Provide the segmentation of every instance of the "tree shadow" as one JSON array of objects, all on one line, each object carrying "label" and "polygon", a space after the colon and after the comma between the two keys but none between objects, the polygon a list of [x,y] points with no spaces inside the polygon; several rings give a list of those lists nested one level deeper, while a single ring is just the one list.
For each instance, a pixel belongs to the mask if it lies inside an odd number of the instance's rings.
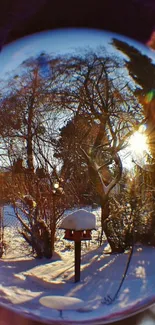
[{"label": "tree shadow", "polygon": [[[7,265],[10,275],[10,279],[7,280],[8,272],[6,272],[6,277],[4,282],[2,278],[2,285],[11,287],[15,285],[27,290],[28,286],[36,295],[17,303],[16,304],[16,308],[24,308],[34,310],[39,303],[39,299],[43,296],[48,295],[56,295],[74,297],[83,299],[87,308],[91,310],[98,309],[101,315],[107,315],[125,310],[142,301],[152,294],[155,282],[150,281],[150,275],[152,278],[155,268],[153,261],[154,255],[154,248],[150,247],[141,248],[140,246],[136,245],[126,277],[118,297],[112,305],[106,306],[103,304],[103,300],[107,295],[114,296],[118,288],[128,260],[128,254],[106,255],[103,254],[104,244],[103,246],[87,253],[82,256],[81,267],[81,281],[77,283],[74,283],[74,263],[72,263],[69,269],[65,264],[56,265],[60,272],[57,277],[53,277],[49,282],[44,280],[42,273],[38,279],[35,273],[35,267],[39,265],[39,261],[33,260],[28,266],[26,260],[21,268],[20,263],[14,262]],[[11,277],[12,267],[14,268],[13,273],[30,271],[26,276],[24,281],[20,280],[14,283]],[[52,268],[52,261],[42,261],[45,266],[49,266],[48,271],[52,273],[54,266]],[[1,300],[5,303],[11,303],[8,298],[3,294]],[[31,268],[34,268],[33,275],[31,272]],[[66,278],[62,278],[64,274]]]},{"label": "tree shadow", "polygon": [[11,259],[3,260],[2,258],[0,261],[1,285],[5,287],[11,286],[18,285],[23,288],[26,288],[27,286],[28,279],[24,274],[41,265],[46,267],[51,265],[51,269],[53,263],[59,261],[61,261],[61,257],[58,253],[54,253],[54,255],[52,259],[45,259],[47,258],[39,259],[31,258],[15,260]]},{"label": "tree shadow", "polygon": [[[127,265],[128,258],[128,254],[111,255],[107,256],[96,252],[92,259],[88,258],[91,254],[82,259],[81,268],[81,281],[74,286],[67,294],[71,295],[73,294],[79,298],[82,296],[93,301],[97,296],[100,301],[103,301],[103,298],[109,296],[113,298],[118,289]],[[129,268],[116,301],[120,308],[126,308],[130,304],[131,304],[135,301],[136,303],[142,300],[148,299],[149,296],[153,295],[152,277],[154,276],[155,272],[155,266],[153,262],[154,248],[150,247],[146,247],[144,249],[137,245],[134,250],[134,252],[130,263]],[[68,272],[68,276],[64,277],[66,282],[74,282],[74,277],[73,272]]]}]

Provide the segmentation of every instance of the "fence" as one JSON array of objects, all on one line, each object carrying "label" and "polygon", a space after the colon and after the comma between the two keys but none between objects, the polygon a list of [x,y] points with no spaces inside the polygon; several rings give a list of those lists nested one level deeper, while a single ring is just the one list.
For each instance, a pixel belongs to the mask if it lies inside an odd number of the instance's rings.
[{"label": "fence", "polygon": [[20,233],[21,225],[15,214],[13,207],[11,205],[7,205],[2,208],[3,220],[2,230],[3,234],[4,254],[7,258],[15,258],[22,257],[25,253],[26,249],[29,255],[29,250],[27,246],[27,244]]},{"label": "fence", "polygon": [[17,218],[14,212],[14,210],[12,206],[10,205],[6,205],[8,206],[4,206],[3,209],[3,213],[4,217],[3,220],[4,218],[3,225],[4,223],[4,228],[7,227],[11,227],[15,229],[18,229],[16,228],[20,227],[20,223]]}]

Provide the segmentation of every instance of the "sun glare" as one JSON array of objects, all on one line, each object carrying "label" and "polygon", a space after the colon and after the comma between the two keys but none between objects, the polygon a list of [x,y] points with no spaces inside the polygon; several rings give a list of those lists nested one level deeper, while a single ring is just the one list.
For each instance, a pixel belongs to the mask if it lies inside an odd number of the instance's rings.
[{"label": "sun glare", "polygon": [[148,152],[149,150],[149,148],[147,142],[147,138],[144,133],[142,133],[138,131],[136,131],[131,137],[129,141],[129,143],[131,151],[135,152],[135,153],[140,155],[144,153],[144,152]]}]

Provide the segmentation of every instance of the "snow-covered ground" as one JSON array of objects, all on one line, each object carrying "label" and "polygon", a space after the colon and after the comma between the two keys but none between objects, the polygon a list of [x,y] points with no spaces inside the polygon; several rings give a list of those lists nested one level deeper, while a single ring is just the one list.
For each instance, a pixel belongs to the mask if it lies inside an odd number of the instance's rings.
[{"label": "snow-covered ground", "polygon": [[[21,245],[19,245],[18,230],[20,227],[20,223],[15,216],[13,208],[10,206],[5,206],[4,209],[4,238],[6,245],[6,251],[7,257],[10,253],[16,254],[17,257],[19,253],[19,250],[21,253]],[[90,207],[86,207],[88,208],[85,208],[88,212],[95,213],[96,217],[96,230],[92,232],[92,240],[90,241],[82,242],[82,251],[91,250],[89,249],[97,248],[98,246],[98,240],[100,237],[101,228],[100,225],[100,215],[101,213],[100,208],[94,210]],[[61,229],[57,229],[56,234],[56,243],[55,245],[56,251],[60,252],[71,251],[74,249],[74,244],[73,242],[64,240],[64,231]],[[23,240],[22,248],[27,249],[27,245]],[[65,216],[72,213],[74,211],[69,211],[68,213],[66,212]],[[93,224],[93,229],[94,227],[94,222]],[[60,225],[61,227],[61,223],[60,221]],[[16,234],[17,236],[14,235]]]},{"label": "snow-covered ground", "polygon": [[[15,233],[13,227],[5,229],[6,235],[10,238],[10,243],[7,252],[0,261],[0,303],[23,313],[28,316],[55,323],[78,324],[92,324],[101,324],[115,320],[129,313],[133,313],[143,307],[155,301],[155,248],[136,245],[129,269],[119,295],[115,302],[110,305],[103,304],[103,300],[107,295],[114,296],[120,283],[128,258],[128,253],[123,254],[111,255],[105,253],[107,245],[106,241],[100,248],[95,245],[95,239],[92,240],[91,246],[86,247],[84,243],[82,249],[81,272],[81,281],[74,284],[74,251],[68,242],[63,239],[63,233],[58,233],[57,236],[61,235],[56,246],[56,251],[52,260],[41,259],[41,260],[34,259],[29,253],[24,243],[18,233]],[[56,297],[51,302],[51,308],[45,306],[46,296]],[[80,303],[81,299],[84,301],[82,305]],[[79,300],[79,308],[76,304]],[[75,302],[75,307],[72,306]],[[48,304],[50,303],[48,297]]]}]

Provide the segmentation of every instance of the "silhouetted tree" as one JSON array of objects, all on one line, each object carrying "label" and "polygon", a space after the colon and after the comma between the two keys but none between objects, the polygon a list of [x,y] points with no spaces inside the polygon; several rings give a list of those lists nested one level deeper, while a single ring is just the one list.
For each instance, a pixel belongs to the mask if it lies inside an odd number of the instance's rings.
[{"label": "silhouetted tree", "polygon": [[148,138],[148,142],[152,157],[148,157],[148,164],[145,166],[147,170],[146,174],[150,172],[149,180],[152,187],[155,188],[155,128],[155,65],[152,59],[148,56],[133,46],[123,41],[117,39],[113,39],[112,43],[117,49],[123,53],[129,58],[124,61],[130,75],[135,82],[136,83],[135,94],[138,98],[138,99],[142,106],[144,113],[145,119],[145,123],[147,127],[146,131],[146,135]]}]

